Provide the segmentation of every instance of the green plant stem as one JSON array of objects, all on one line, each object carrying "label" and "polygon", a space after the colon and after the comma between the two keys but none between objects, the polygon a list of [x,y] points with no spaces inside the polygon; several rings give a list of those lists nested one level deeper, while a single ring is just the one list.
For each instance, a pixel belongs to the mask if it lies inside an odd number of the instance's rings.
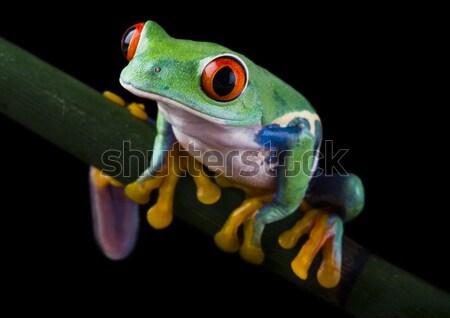
[{"label": "green plant stem", "polygon": [[[151,148],[155,131],[154,127],[132,117],[127,111],[108,101],[99,93],[66,74],[1,38],[0,40],[0,112],[87,163],[102,168],[107,168],[102,162],[102,154],[108,150],[122,151],[124,141],[130,141],[130,147],[143,153]],[[267,257],[263,266],[291,282],[297,286],[310,292],[356,316],[373,317],[431,317],[450,316],[450,295],[377,257],[346,237],[343,243],[343,258],[342,279],[337,288],[325,289],[319,286],[314,276],[305,282],[297,278],[291,271],[290,262],[295,257],[297,250],[282,250],[277,243],[278,234],[290,226],[297,220],[293,217],[268,226],[264,236],[264,247],[267,252]],[[177,189],[174,211],[179,218],[211,236],[217,232],[225,221],[229,213],[243,201],[243,194],[235,189],[225,190],[219,203],[213,206],[206,206],[196,202],[193,181],[184,177]],[[136,151],[123,154],[124,169],[118,179],[127,184],[137,178],[139,169],[135,160],[128,160]],[[149,158],[141,158],[141,163]],[[313,271],[318,268],[315,262]],[[129,170],[130,176],[124,176]]]}]

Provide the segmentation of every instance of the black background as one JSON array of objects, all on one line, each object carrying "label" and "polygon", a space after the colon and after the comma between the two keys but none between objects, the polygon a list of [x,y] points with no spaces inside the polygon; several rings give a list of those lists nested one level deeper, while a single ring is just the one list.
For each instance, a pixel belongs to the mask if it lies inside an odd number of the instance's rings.
[{"label": "black background", "polygon": [[[381,81],[378,66],[383,63],[375,43],[380,34],[370,20],[369,8],[356,14],[351,8],[339,7],[316,10],[308,8],[268,8],[260,13],[248,13],[228,5],[216,9],[178,8],[174,13],[175,4],[156,8],[154,4],[136,5],[130,2],[121,6],[112,5],[96,13],[89,6],[66,4],[46,10],[41,7],[22,9],[17,5],[2,13],[1,35],[98,90],[113,90],[129,100],[135,100],[118,83],[119,72],[127,64],[120,51],[119,42],[124,30],[135,23],[151,19],[157,21],[171,36],[219,43],[244,54],[280,77],[303,93],[315,106],[323,121],[325,139],[333,139],[336,147],[351,149],[343,162],[345,169],[362,176],[367,190],[367,206],[360,217],[346,226],[346,234],[381,257],[449,291],[448,262],[437,257],[445,245],[446,224],[437,222],[434,211],[415,210],[411,202],[427,199],[400,193],[399,188],[411,186],[404,181],[402,149],[392,151],[402,137],[389,132],[397,125],[395,120],[390,121],[390,110],[399,99],[389,74],[384,74]],[[2,141],[2,167],[6,167],[2,180],[6,187],[1,197],[5,207],[2,224],[7,238],[3,245],[3,262],[15,283],[6,285],[11,297],[40,294],[76,308],[80,304],[92,302],[106,308],[127,307],[152,311],[156,308],[168,310],[180,306],[185,313],[208,313],[205,303],[224,313],[243,307],[256,316],[270,311],[325,314],[336,313],[336,309],[305,293],[258,267],[247,265],[235,255],[226,255],[215,247],[212,239],[176,220],[168,230],[159,231],[152,230],[143,222],[136,250],[128,260],[115,263],[104,258],[97,249],[92,235],[87,186],[87,166],[19,125],[2,116],[0,122]],[[150,113],[154,114],[154,105],[147,103]]]}]

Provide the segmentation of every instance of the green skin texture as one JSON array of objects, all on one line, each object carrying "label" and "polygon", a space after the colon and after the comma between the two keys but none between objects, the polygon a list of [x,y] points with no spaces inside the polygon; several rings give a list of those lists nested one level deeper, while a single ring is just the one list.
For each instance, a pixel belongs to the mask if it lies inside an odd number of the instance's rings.
[{"label": "green skin texture", "polygon": [[[315,110],[301,94],[280,79],[242,55],[217,44],[176,39],[172,38],[155,22],[148,21],[144,27],[134,56],[128,65],[121,73],[121,82],[141,91],[154,93],[178,102],[199,112],[222,120],[222,125],[238,127],[269,125],[277,119],[290,112],[300,112],[306,110],[315,115]],[[253,225],[252,242],[256,250],[260,249],[262,233],[266,224],[279,220],[296,211],[304,197],[310,180],[310,175],[302,173],[295,177],[286,177],[284,171],[299,161],[311,171],[314,159],[310,156],[305,158],[304,154],[313,150],[318,138],[304,127],[296,133],[282,134],[282,138],[286,139],[283,144],[293,153],[283,165],[278,166],[276,188],[273,202],[265,205],[252,219]],[[207,96],[201,88],[201,75],[204,67],[217,56],[230,54],[239,57],[245,64],[248,70],[248,83],[246,88],[238,98],[229,102],[218,102]],[[153,153],[152,166],[150,170],[156,169],[162,164],[161,153],[169,148],[173,141],[173,136],[167,136],[171,125],[158,115],[158,135],[155,140],[155,147],[158,151]],[[351,175],[351,188],[345,194],[351,198],[344,199],[350,202],[353,217],[361,211],[363,203],[362,184],[357,176]],[[152,177],[152,171],[145,173],[140,179]],[[355,198],[348,194],[353,190],[358,194]],[[160,68],[160,72],[155,72],[155,68]]]}]

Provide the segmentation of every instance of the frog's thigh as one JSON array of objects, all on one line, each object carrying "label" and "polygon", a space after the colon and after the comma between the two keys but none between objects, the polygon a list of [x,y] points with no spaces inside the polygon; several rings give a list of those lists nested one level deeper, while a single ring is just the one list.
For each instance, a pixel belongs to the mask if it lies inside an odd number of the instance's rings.
[{"label": "frog's thigh", "polygon": [[314,207],[319,208],[325,207],[326,208],[331,207],[335,211],[346,221],[350,220],[357,216],[362,210],[364,206],[364,188],[361,179],[352,173],[347,175],[339,175],[327,176],[323,175],[311,178],[309,189],[305,196],[305,200]]}]

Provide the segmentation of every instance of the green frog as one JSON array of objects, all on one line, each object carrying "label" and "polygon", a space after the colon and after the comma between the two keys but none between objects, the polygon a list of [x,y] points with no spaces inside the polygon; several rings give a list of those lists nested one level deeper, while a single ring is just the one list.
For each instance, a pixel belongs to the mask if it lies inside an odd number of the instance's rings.
[{"label": "green frog", "polygon": [[[158,229],[167,227],[172,221],[172,203],[176,184],[184,170],[192,175],[197,187],[197,197],[203,204],[214,204],[220,199],[221,187],[236,187],[245,191],[247,196],[244,202],[232,212],[223,227],[215,236],[216,245],[225,252],[239,252],[242,258],[250,263],[261,264],[264,260],[261,238],[267,224],[283,219],[297,211],[301,211],[302,217],[293,227],[280,235],[279,242],[283,248],[294,248],[303,235],[310,235],[291,264],[293,271],[300,279],[306,279],[313,259],[321,250],[323,258],[317,274],[318,282],[327,289],[336,286],[340,280],[343,222],[352,219],[362,211],[364,204],[364,190],[361,180],[354,174],[326,176],[319,173],[317,167],[322,134],[321,120],[309,102],[291,86],[244,56],[218,44],[176,39],[171,37],[154,21],[134,25],[126,31],[122,39],[122,50],[129,63],[120,74],[120,82],[124,88],[139,97],[156,101],[158,109],[156,124],[157,130],[150,167],[133,183],[126,186],[124,192],[112,178],[104,177],[96,168],[91,171],[91,193],[97,241],[111,259],[121,259],[129,254],[135,242],[138,212],[136,204],[148,204],[151,190],[159,189],[158,201],[147,212],[148,223]],[[132,103],[128,107],[131,113],[145,120],[146,116],[141,105]],[[109,92],[107,97],[124,106],[125,102]],[[214,172],[214,181],[205,173],[204,166]],[[242,239],[237,230],[243,226]]]}]

